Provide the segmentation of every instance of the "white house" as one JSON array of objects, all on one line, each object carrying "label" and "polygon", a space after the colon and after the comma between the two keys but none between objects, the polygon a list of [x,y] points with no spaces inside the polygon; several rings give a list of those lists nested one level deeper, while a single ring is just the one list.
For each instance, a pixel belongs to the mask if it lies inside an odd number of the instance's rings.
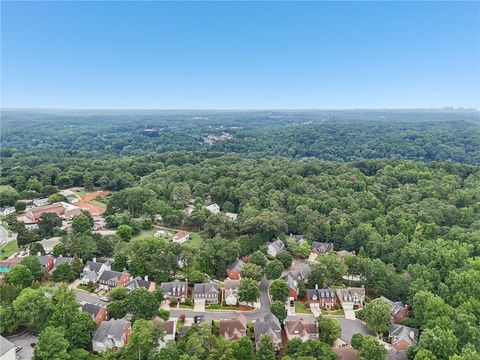
[{"label": "white house", "polygon": [[128,339],[131,332],[131,323],[123,319],[115,320],[117,319],[110,319],[112,320],[102,322],[95,333],[92,342],[93,351],[98,352],[102,352],[108,349],[113,348],[121,348],[127,343]]},{"label": "white house", "polygon": [[16,346],[8,340],[2,336],[0,336],[0,360],[15,360],[16,358]]},{"label": "white house", "polygon": [[226,304],[229,305],[236,305],[238,302],[238,293],[240,281],[239,279],[231,280],[233,279],[226,278],[224,282],[224,299]]},{"label": "white house", "polygon": [[285,245],[281,240],[276,240],[274,241],[269,243],[267,248],[267,252],[270,256],[275,257],[280,253],[286,250]]},{"label": "white house", "polygon": [[46,254],[50,254],[52,253],[55,246],[61,243],[61,238],[59,237],[51,237],[53,238],[45,239],[38,242],[43,246]]},{"label": "white house", "polygon": [[213,214],[218,214],[220,211],[220,206],[218,204],[214,203],[208,206],[206,206],[206,209],[210,211]]},{"label": "white house", "polygon": [[185,242],[190,238],[190,234],[186,231],[183,230],[174,235],[172,240],[176,243],[181,244]]},{"label": "white house", "polygon": [[225,214],[230,220],[235,221],[236,221],[236,220],[238,216],[238,214],[236,213],[226,212]]}]

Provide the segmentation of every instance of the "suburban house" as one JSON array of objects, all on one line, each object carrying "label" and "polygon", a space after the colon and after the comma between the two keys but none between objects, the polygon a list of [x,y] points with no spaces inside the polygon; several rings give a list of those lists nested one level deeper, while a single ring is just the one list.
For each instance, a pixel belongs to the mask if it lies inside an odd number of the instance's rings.
[{"label": "suburban house", "polygon": [[274,241],[269,243],[268,242],[267,252],[269,256],[275,257],[280,253],[286,250],[285,244],[280,240],[278,239]]},{"label": "suburban house", "polygon": [[312,270],[311,266],[308,262],[304,261],[296,261],[295,266],[288,273],[298,282],[303,281],[305,282],[308,278]]},{"label": "suburban house", "polygon": [[206,209],[212,213],[213,214],[218,214],[220,211],[220,206],[218,204],[214,203],[208,206],[206,206]]},{"label": "suburban house", "polygon": [[37,257],[42,267],[45,272],[49,272],[54,268],[55,264],[55,258],[49,255],[37,255]]},{"label": "suburban house", "polygon": [[156,286],[155,282],[151,281],[148,280],[148,276],[146,275],[142,280],[142,278],[138,276],[131,280],[125,287],[127,289],[131,291],[135,290],[136,289],[143,288],[149,291],[150,292],[154,292],[156,287]]},{"label": "suburban house", "polygon": [[261,339],[265,335],[269,337],[276,351],[279,351],[282,345],[282,334],[281,336],[282,329],[279,321],[277,317],[269,312],[263,319],[257,320],[254,324],[254,334],[257,350]]},{"label": "suburban house", "polygon": [[314,241],[313,240],[311,248],[311,252],[320,255],[324,255],[328,253],[333,251],[334,249],[333,243],[326,243]]},{"label": "suburban house", "polygon": [[238,293],[240,281],[240,279],[233,279],[227,278],[224,282],[224,300],[227,305],[236,305],[238,302]]},{"label": "suburban house", "polygon": [[289,341],[296,338],[300,339],[304,342],[308,340],[317,339],[319,338],[319,332],[317,324],[313,320],[299,319],[291,320],[285,322],[285,329],[287,337]]},{"label": "suburban house", "polygon": [[[349,345],[345,345],[347,346],[336,347],[335,346],[333,350],[337,355],[339,360],[357,360],[358,358],[358,351]],[[389,360],[393,360],[394,359],[390,359],[390,353],[389,355]]]},{"label": "suburban house", "polygon": [[22,258],[20,257],[16,257],[0,261],[0,273],[6,273],[10,272],[15,265],[19,264],[22,260]]},{"label": "suburban house", "polygon": [[16,346],[11,342],[2,336],[0,334],[0,360],[16,360]]},{"label": "suburban house", "polygon": [[100,284],[99,288],[102,289],[108,290],[114,287],[121,286],[125,286],[131,281],[132,277],[128,272],[121,272],[108,270],[104,270],[98,279],[99,284]]},{"label": "suburban house", "polygon": [[291,232],[290,237],[296,244],[298,244],[302,243],[305,239],[304,240],[304,235],[298,234],[292,234]]},{"label": "suburban house", "polygon": [[388,304],[391,308],[391,313],[392,321],[397,324],[399,324],[404,318],[409,316],[410,312],[408,308],[408,305],[404,304],[400,301],[396,302],[394,302],[389,299],[382,296],[381,295],[380,299]]},{"label": "suburban house", "polygon": [[288,285],[289,289],[288,301],[294,300],[297,300],[298,295],[299,291],[298,284],[297,280],[289,273],[280,279],[284,280]]},{"label": "suburban house", "polygon": [[174,235],[172,240],[176,243],[181,244],[189,240],[190,236],[189,232],[183,230]]},{"label": "suburban house", "polygon": [[164,293],[164,296],[166,299],[171,298],[176,298],[177,300],[186,299],[188,295],[188,283],[186,282],[181,282],[177,280],[176,280],[172,282],[162,282],[160,286]]},{"label": "suburban house", "polygon": [[419,331],[416,329],[401,325],[396,324],[392,324],[389,329],[389,339],[394,349],[399,350],[406,350],[409,346],[416,345],[418,340]]},{"label": "suburban house", "polygon": [[61,238],[59,237],[53,237],[51,238],[42,240],[38,242],[38,243],[42,245],[43,249],[44,249],[46,254],[50,254],[52,253],[55,246],[61,243]]},{"label": "suburban house", "polygon": [[195,205],[190,204],[186,206],[184,210],[183,210],[186,215],[190,216],[193,212],[195,208]]},{"label": "suburban house", "polygon": [[220,320],[219,329],[219,335],[223,337],[228,340],[235,340],[239,339],[244,336],[246,336],[247,326],[247,321],[245,315],[240,314],[235,317],[227,320]]},{"label": "suburban house", "polygon": [[53,269],[57,267],[59,265],[63,263],[67,263],[68,265],[72,265],[74,259],[71,257],[66,257],[60,256],[55,258],[54,259],[54,265]]},{"label": "suburban house", "polygon": [[108,262],[106,263],[101,263],[96,261],[96,258],[94,258],[93,261],[87,261],[80,275],[81,282],[84,284],[92,284],[97,283],[101,274],[106,270],[111,270],[111,266]]},{"label": "suburban house", "polygon": [[164,321],[161,325],[161,326],[163,333],[163,339],[161,336],[158,340],[158,348],[162,348],[166,346],[167,342],[171,341],[175,341],[176,329],[176,321],[172,320],[168,320],[170,321]]},{"label": "suburban house", "polygon": [[74,216],[81,214],[81,209],[78,207],[68,203],[64,202],[55,203],[29,209],[25,214],[26,218],[33,223],[38,222],[42,214],[47,213],[55,213],[63,218],[71,218]]},{"label": "suburban house", "polygon": [[219,300],[220,287],[217,283],[213,282],[206,283],[194,284],[194,303],[201,303],[203,302],[207,304],[218,304]]},{"label": "suburban house", "polygon": [[317,307],[321,309],[332,309],[338,302],[338,300],[334,290],[330,288],[319,289],[317,287],[314,289],[307,289],[307,300],[311,307]]},{"label": "suburban house", "polygon": [[355,251],[350,252],[346,250],[339,250],[341,251],[337,251],[337,255],[342,259],[343,259],[348,256],[354,256],[356,255]]},{"label": "suburban house", "polygon": [[360,288],[356,287],[349,287],[347,288],[337,289],[337,295],[340,302],[343,308],[351,309],[354,308],[363,308],[364,303],[365,299],[365,288],[363,287]]},{"label": "suburban house", "polygon": [[241,271],[245,265],[245,262],[239,259],[232,263],[227,266],[227,274],[230,279],[238,279]]},{"label": "suburban house", "polygon": [[106,308],[101,306],[89,303],[86,303],[82,305],[80,309],[81,311],[89,313],[94,321],[95,321],[97,328],[98,328],[103,321],[108,320],[108,312]]},{"label": "suburban house", "polygon": [[235,221],[237,220],[238,214],[236,213],[226,212],[225,214],[230,220]]},{"label": "suburban house", "polygon": [[121,348],[128,343],[128,338],[131,332],[131,323],[123,319],[112,319],[107,321],[103,321],[98,328],[95,333],[92,340],[92,347],[94,352],[102,352],[110,348],[117,349]]}]

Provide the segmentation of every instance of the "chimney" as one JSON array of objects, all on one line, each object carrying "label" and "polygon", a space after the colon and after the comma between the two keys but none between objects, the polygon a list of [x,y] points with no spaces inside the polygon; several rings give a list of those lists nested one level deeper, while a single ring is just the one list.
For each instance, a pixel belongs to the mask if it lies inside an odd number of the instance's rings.
[{"label": "chimney", "polygon": [[92,259],[95,264],[97,262],[97,258],[95,257]]},{"label": "chimney", "polygon": [[318,284],[315,284],[315,289],[318,290]]},{"label": "chimney", "polygon": [[39,256],[41,256],[41,252],[37,252],[37,256],[41,257]]},{"label": "chimney", "polygon": [[148,275],[145,275],[144,278],[145,281],[150,281],[148,279]]}]

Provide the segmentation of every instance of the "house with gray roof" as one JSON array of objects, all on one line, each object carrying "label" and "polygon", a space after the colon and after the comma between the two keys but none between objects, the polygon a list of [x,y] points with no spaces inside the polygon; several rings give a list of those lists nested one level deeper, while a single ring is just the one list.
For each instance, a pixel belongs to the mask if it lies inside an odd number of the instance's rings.
[{"label": "house with gray roof", "polygon": [[271,313],[268,313],[263,319],[257,320],[254,324],[254,333],[255,341],[257,349],[263,336],[268,336],[272,343],[276,351],[279,351],[282,345],[282,336],[281,334],[282,330],[281,325],[277,317]]},{"label": "house with gray roof", "polygon": [[206,283],[194,284],[194,302],[197,303],[214,304],[218,304],[219,300],[220,288],[219,284],[212,282]]},{"label": "house with gray roof", "polygon": [[80,275],[81,282],[84,284],[90,284],[97,283],[100,277],[105,270],[111,270],[111,266],[109,262],[105,263],[97,262],[95,257],[92,261],[87,261]]},{"label": "house with gray roof", "polygon": [[113,319],[102,322],[95,333],[92,340],[92,345],[93,351],[98,352],[102,352],[108,349],[113,348],[117,349],[121,348],[128,342],[128,338],[131,332],[131,323],[123,319]]},{"label": "house with gray roof", "polygon": [[129,290],[132,291],[136,289],[143,288],[149,291],[150,292],[154,292],[156,287],[156,286],[155,282],[151,281],[148,280],[148,276],[147,275],[143,278],[142,278],[138,276],[136,277],[124,287]]},{"label": "house with gray roof", "polygon": [[418,340],[419,331],[417,329],[402,325],[392,324],[389,329],[389,339],[394,349],[401,351],[406,350],[409,346],[416,345]]},{"label": "house with gray roof", "polygon": [[175,281],[169,282],[162,282],[160,285],[161,289],[163,290],[165,299],[175,298],[178,300],[183,300],[187,298],[188,294],[188,284],[189,283],[176,280]]},{"label": "house with gray roof", "polygon": [[132,276],[127,272],[121,272],[108,270],[104,270],[101,274],[98,279],[99,284],[99,288],[107,290],[117,286],[125,286],[132,280]]},{"label": "house with gray roof", "polygon": [[336,304],[338,303],[338,299],[333,289],[329,288],[318,289],[318,286],[314,289],[307,289],[306,296],[309,303],[310,307],[324,309],[333,309]]},{"label": "house with gray roof", "polygon": [[391,310],[391,318],[393,322],[399,324],[405,317],[409,316],[410,313],[408,309],[408,305],[404,304],[400,301],[394,302],[391,300],[385,297],[381,296],[382,297],[378,298],[385,302],[390,306]]},{"label": "house with gray roof", "polygon": [[80,308],[80,310],[84,312],[89,313],[93,320],[95,321],[97,328],[100,326],[103,321],[108,320],[108,312],[106,308],[95,304],[88,303],[84,303]]},{"label": "house with gray roof", "polygon": [[269,243],[268,242],[267,251],[268,255],[275,257],[280,253],[286,250],[285,244],[280,240],[278,239],[274,241]]},{"label": "house with gray roof", "polygon": [[327,243],[314,241],[312,242],[311,251],[314,253],[320,255],[324,255],[328,253],[333,251],[334,249],[333,243]]}]

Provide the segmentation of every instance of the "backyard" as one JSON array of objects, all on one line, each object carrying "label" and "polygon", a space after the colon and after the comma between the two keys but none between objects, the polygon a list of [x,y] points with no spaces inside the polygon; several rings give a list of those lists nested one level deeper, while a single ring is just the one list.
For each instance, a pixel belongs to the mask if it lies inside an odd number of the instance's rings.
[{"label": "backyard", "polygon": [[[147,230],[143,230],[132,238],[133,240],[138,239],[145,239],[150,238],[155,236],[154,234],[159,230],[167,230],[173,235],[180,231],[179,229],[168,228],[164,227],[156,227]],[[190,232],[190,239],[184,243],[184,244],[189,246],[193,248],[199,248],[204,240],[199,233],[195,232]],[[167,236],[161,238],[166,238],[170,239],[172,237],[165,237]]]}]

